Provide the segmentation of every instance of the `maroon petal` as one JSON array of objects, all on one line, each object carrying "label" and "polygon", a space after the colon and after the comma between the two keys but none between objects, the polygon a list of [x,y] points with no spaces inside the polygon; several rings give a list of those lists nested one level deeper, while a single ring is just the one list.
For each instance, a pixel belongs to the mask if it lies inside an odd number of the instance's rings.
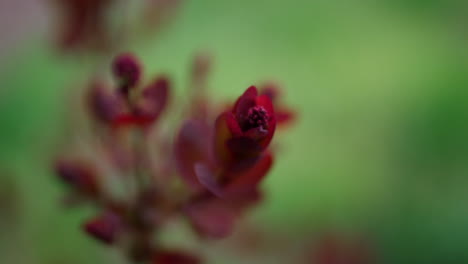
[{"label": "maroon petal", "polygon": [[86,232],[95,238],[104,243],[108,244],[112,244],[116,239],[118,235],[122,229],[121,220],[119,216],[111,212],[108,212],[104,214],[88,221],[84,224],[84,228]]},{"label": "maroon petal", "polygon": [[256,98],[258,94],[258,92],[255,86],[250,86],[239,98],[236,102],[234,107],[233,112],[238,120],[239,120],[243,119],[246,114],[247,114],[248,110],[256,104]]},{"label": "maroon petal", "polygon": [[209,129],[207,125],[202,122],[194,120],[188,120],[182,127],[176,139],[174,146],[174,150],[176,165],[184,181],[195,190],[198,190],[202,188],[196,174],[194,169],[196,163],[211,163],[212,142],[211,129]]},{"label": "maroon petal", "polygon": [[192,255],[191,254],[179,251],[163,251],[158,253],[157,253],[152,262],[150,263],[155,264],[201,264],[201,261],[199,257]]},{"label": "maroon petal", "polygon": [[205,237],[218,239],[223,238],[231,234],[236,216],[235,212],[224,201],[214,198],[211,199],[195,203],[188,206],[185,211],[193,227],[201,236]]},{"label": "maroon petal", "polygon": [[256,189],[258,185],[270,170],[273,163],[273,157],[270,153],[266,153],[252,166],[248,169],[244,171],[240,172],[230,172],[235,175],[229,175],[229,179],[233,179],[225,188],[224,192],[225,196],[230,196],[237,195],[249,192]]}]

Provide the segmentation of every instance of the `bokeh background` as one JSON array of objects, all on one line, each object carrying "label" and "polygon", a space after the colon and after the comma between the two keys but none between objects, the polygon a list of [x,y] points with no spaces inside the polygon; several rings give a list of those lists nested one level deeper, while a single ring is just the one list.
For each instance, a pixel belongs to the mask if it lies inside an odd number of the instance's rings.
[{"label": "bokeh background", "polygon": [[[297,109],[298,119],[294,126],[276,138],[280,149],[275,167],[265,182],[268,198],[247,221],[265,235],[268,246],[257,245],[259,250],[239,256],[225,248],[236,243],[235,238],[208,244],[204,250],[213,258],[212,263],[296,263],[288,257],[312,251],[317,237],[326,230],[345,236],[364,236],[378,258],[378,263],[468,263],[468,1],[459,0],[292,0],[243,0],[239,1],[187,0],[169,27],[128,48],[140,55],[146,66],[146,73],[168,72],[173,76],[178,95],[182,95],[191,59],[197,50],[209,51],[215,57],[210,91],[221,100],[234,98],[250,85],[273,79],[282,85],[286,91],[285,102]],[[53,48],[51,37],[56,20],[46,1],[24,0],[0,0],[0,263],[124,263],[115,253],[83,235],[78,225],[92,210],[65,210],[59,204],[64,190],[51,172],[50,162],[69,133],[69,96],[92,68],[83,58],[59,55]],[[176,230],[167,240],[190,240]]]}]

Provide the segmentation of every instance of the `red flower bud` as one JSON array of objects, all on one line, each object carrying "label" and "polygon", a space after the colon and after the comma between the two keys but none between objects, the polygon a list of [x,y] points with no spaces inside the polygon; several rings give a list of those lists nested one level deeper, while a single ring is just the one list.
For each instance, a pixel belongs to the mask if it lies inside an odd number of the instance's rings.
[{"label": "red flower bud", "polygon": [[152,125],[157,121],[167,106],[169,100],[170,90],[170,84],[168,78],[164,77],[160,77],[151,83],[145,88],[143,90],[141,96],[138,100],[130,113],[126,113],[121,115],[115,120],[114,125],[115,127],[133,125],[145,127]]},{"label": "red flower bud", "polygon": [[258,155],[267,148],[274,134],[276,126],[276,121],[275,114],[271,100],[267,95],[259,95],[255,86],[251,86],[246,91],[237,101],[232,111],[226,112],[219,116],[216,122],[216,133],[215,137],[217,153],[223,162],[254,157]]},{"label": "red flower bud", "polygon": [[127,93],[129,89],[137,85],[137,84],[140,79],[142,70],[139,62],[137,58],[132,54],[128,53],[124,53],[115,58],[112,69],[115,76],[119,82],[119,87],[123,93]]}]

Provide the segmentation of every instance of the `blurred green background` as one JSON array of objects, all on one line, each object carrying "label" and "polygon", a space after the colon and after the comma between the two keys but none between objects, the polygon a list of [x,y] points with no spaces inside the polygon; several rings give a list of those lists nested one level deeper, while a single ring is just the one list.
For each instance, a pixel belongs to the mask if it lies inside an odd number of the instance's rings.
[{"label": "blurred green background", "polygon": [[[276,138],[280,148],[275,166],[265,183],[268,196],[263,206],[253,212],[252,220],[273,236],[284,237],[280,250],[284,255],[307,246],[319,230],[330,229],[369,235],[379,255],[379,263],[468,263],[468,1],[418,0],[356,0],[340,1],[306,0],[300,1],[260,0],[240,1],[190,0],[183,4],[176,20],[158,35],[128,48],[142,57],[147,74],[166,72],[173,76],[178,95],[182,95],[187,82],[189,64],[196,50],[209,50],[214,56],[214,68],[210,84],[212,93],[221,100],[235,98],[249,85],[271,80],[281,82],[286,92],[285,102],[297,109],[299,116],[297,123]],[[106,249],[81,233],[78,225],[92,210],[65,210],[59,206],[63,190],[50,171],[50,161],[59,150],[58,143],[67,138],[69,95],[91,71],[91,66],[80,57],[61,57],[51,49],[50,40],[36,32],[3,59],[0,78],[0,263],[123,263],[112,250]],[[213,254],[213,263],[290,263],[264,256],[241,259]]]}]

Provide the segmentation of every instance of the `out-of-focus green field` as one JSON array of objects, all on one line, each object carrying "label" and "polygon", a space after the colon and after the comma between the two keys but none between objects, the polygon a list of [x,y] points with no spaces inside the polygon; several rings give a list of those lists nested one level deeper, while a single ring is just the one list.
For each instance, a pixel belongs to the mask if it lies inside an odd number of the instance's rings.
[{"label": "out-of-focus green field", "polygon": [[[217,99],[233,99],[251,84],[260,84],[267,80],[277,80],[286,90],[285,101],[298,110],[299,118],[295,126],[275,137],[280,149],[274,169],[264,184],[268,192],[267,201],[252,217],[267,230],[302,239],[325,227],[372,234],[383,263],[468,263],[468,3],[464,1],[306,1],[224,1],[186,1],[176,21],[158,36],[128,48],[142,57],[148,74],[166,72],[173,76],[179,97],[187,83],[188,66],[196,50],[209,50],[214,55],[215,63],[210,86]],[[64,58],[54,54],[44,37],[33,36],[18,54],[11,55],[0,75],[0,162],[0,186],[6,186],[7,177],[15,187],[0,188],[3,193],[13,192],[17,203],[12,210],[1,211],[0,230],[0,263],[120,263],[113,254],[82,234],[78,225],[92,210],[64,210],[58,205],[63,190],[50,171],[50,162],[59,149],[57,144],[66,140],[70,122],[66,120],[71,91],[87,76],[90,63],[79,57]],[[241,263],[221,257],[216,263]]]}]

